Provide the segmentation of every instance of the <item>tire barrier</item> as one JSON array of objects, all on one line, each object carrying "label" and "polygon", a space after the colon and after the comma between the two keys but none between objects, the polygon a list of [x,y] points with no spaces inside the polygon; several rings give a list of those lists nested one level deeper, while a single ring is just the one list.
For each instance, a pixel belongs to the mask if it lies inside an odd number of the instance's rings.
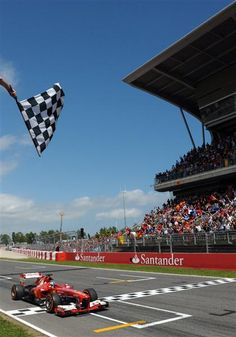
[{"label": "tire barrier", "polygon": [[24,255],[28,257],[37,258],[35,259],[50,260],[56,260],[56,257],[55,252],[49,251],[45,251],[33,250],[22,248],[12,248],[12,251],[17,253],[20,254]]}]

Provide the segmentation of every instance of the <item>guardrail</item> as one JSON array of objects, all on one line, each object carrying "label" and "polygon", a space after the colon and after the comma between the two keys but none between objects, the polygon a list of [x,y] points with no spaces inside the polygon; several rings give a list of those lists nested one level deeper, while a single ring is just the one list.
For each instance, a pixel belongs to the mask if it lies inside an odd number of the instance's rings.
[{"label": "guardrail", "polygon": [[[191,233],[164,235],[161,236],[157,235],[145,235],[140,239],[130,236],[123,235],[122,239],[106,238],[100,241],[91,239],[65,240],[60,243],[60,251],[73,252],[77,251],[88,252],[104,252],[127,251],[153,251],[161,253],[162,252],[207,252],[205,253],[214,252],[236,252],[236,231],[219,231],[210,233],[202,232],[191,234]],[[56,246],[52,238],[46,238],[44,243],[41,237],[40,243],[36,243],[29,245],[17,245],[18,248],[27,248],[32,250],[47,251],[54,251]]]},{"label": "guardrail", "polygon": [[236,231],[224,231],[220,232],[215,232],[211,233],[201,232],[193,234],[189,233],[179,234],[175,234],[160,236],[145,236],[139,240],[134,238],[130,240],[129,239],[124,242],[124,245],[128,246],[132,245],[136,246],[136,250],[145,247],[153,247],[157,248],[159,253],[163,251],[170,251],[168,252],[180,251],[181,248],[183,252],[184,251],[190,251],[195,249],[199,251],[208,253],[212,251],[217,251],[223,250],[227,252],[232,250],[236,252]]}]

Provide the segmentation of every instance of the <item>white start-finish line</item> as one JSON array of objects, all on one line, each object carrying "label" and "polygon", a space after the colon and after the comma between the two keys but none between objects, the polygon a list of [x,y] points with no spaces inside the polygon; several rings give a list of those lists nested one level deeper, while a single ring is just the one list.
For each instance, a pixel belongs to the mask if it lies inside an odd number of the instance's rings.
[{"label": "white start-finish line", "polygon": [[1,309],[0,308],[0,312],[17,321],[37,331],[45,335],[45,336],[52,337],[59,337],[55,335],[50,333],[47,331],[43,329],[39,328],[39,327],[24,320],[19,317],[15,316],[8,312]]}]

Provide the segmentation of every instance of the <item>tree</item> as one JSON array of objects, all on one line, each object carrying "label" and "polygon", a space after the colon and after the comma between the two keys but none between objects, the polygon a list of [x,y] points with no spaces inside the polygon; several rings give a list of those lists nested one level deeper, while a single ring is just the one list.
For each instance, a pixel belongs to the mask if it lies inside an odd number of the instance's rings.
[{"label": "tree", "polygon": [[15,241],[13,242],[17,243],[21,243],[26,242],[26,238],[24,234],[22,232],[19,232],[15,233]]},{"label": "tree", "polygon": [[48,230],[50,231],[41,231],[38,237],[38,240],[43,242],[46,243],[54,243],[58,241],[60,241],[60,239],[64,240],[68,240],[69,237],[68,236],[66,233],[60,233],[57,229],[56,231],[52,230]]},{"label": "tree", "polygon": [[9,235],[7,234],[2,234],[1,237],[1,243],[7,246],[11,241],[11,239]]},{"label": "tree", "polygon": [[12,232],[12,240],[15,245],[16,241],[15,232]]},{"label": "tree", "polygon": [[36,233],[30,232],[31,233],[26,233],[25,235],[26,241],[28,244],[32,244],[35,240],[36,236]]},{"label": "tree", "polygon": [[102,227],[99,232],[98,232],[95,234],[96,238],[107,237],[109,237],[114,234],[118,232],[118,229],[114,226],[109,226],[111,227],[106,228],[108,227]]}]

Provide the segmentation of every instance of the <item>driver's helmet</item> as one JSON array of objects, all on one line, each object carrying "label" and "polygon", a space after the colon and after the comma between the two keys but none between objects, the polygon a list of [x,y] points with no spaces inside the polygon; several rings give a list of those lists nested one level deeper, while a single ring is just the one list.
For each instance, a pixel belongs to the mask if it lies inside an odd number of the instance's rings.
[{"label": "driver's helmet", "polygon": [[50,283],[51,287],[55,287],[55,283],[54,280],[51,280]]}]

